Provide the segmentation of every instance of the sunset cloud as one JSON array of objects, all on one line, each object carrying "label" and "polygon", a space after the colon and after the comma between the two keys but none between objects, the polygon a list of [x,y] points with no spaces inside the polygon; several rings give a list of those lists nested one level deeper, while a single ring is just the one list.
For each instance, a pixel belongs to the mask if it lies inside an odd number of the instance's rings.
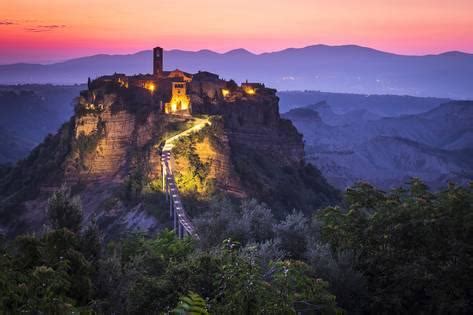
[{"label": "sunset cloud", "polygon": [[47,32],[52,31],[57,29],[61,29],[66,27],[66,25],[59,25],[54,24],[50,25],[39,25],[25,28],[26,31],[33,32]]},{"label": "sunset cloud", "polygon": [[4,26],[13,25],[16,23],[6,20],[0,20],[0,26]]}]

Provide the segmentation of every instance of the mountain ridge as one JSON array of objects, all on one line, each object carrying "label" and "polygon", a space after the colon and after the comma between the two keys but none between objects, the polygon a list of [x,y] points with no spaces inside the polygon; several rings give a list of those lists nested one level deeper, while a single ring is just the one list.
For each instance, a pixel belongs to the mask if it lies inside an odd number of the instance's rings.
[{"label": "mountain ridge", "polygon": [[[179,50],[166,50],[166,68],[171,69],[177,68],[190,72],[196,72],[203,69],[219,74],[223,77],[241,82],[247,81],[262,82],[279,90],[319,90],[365,94],[386,94],[445,97],[459,99],[473,99],[473,84],[470,79],[473,75],[473,54],[455,51],[420,56],[395,54],[374,49],[355,45],[330,46],[326,45],[313,45],[302,48],[290,48],[277,51],[257,54],[241,48],[222,53],[206,50],[193,51]],[[35,83],[45,83],[66,84],[86,82],[88,77],[94,78],[109,73],[118,72],[127,74],[151,72],[151,51],[145,50],[130,54],[101,54],[77,58],[46,65],[29,63],[0,65],[0,84]]]},{"label": "mountain ridge", "polygon": [[[290,47],[278,50],[256,53],[242,47],[229,50],[224,52],[220,52],[210,49],[189,50],[181,49],[175,49],[165,50],[166,53],[174,52],[179,53],[208,53],[218,55],[226,55],[235,52],[244,52],[255,56],[268,55],[278,53],[288,52],[306,49],[319,48],[352,48],[361,49],[366,51],[370,51],[382,54],[407,57],[420,57],[443,56],[452,55],[473,56],[473,53],[455,50],[447,51],[438,53],[422,54],[417,55],[415,54],[405,54],[390,52],[365,46],[353,44],[336,45],[318,44],[315,44],[302,47]],[[65,60],[46,63],[24,62],[8,63],[0,64],[0,66],[25,65],[41,65],[45,66],[55,64],[66,63],[70,61],[94,57],[107,56],[111,57],[116,56],[133,56],[151,52],[151,50],[142,50],[132,53],[113,54],[101,53],[66,59]]]},{"label": "mountain ridge", "polygon": [[[345,188],[360,180],[367,181],[384,189],[388,189],[406,183],[410,177],[419,177],[435,189],[442,187],[449,181],[464,185],[473,179],[473,160],[471,156],[473,145],[473,129],[470,123],[473,116],[473,101],[451,101],[420,113],[378,118],[369,114],[360,115],[358,111],[349,111],[338,114],[331,110],[331,106],[326,101],[290,110],[282,116],[290,119],[303,135],[306,146],[306,158],[318,167],[331,184],[339,188]],[[313,111],[320,115],[299,115],[301,111]]]}]

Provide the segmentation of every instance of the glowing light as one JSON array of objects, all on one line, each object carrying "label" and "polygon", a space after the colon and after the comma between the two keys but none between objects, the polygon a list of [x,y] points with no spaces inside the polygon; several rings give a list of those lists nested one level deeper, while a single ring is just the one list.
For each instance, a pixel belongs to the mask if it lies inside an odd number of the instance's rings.
[{"label": "glowing light", "polygon": [[222,89],[222,95],[225,97],[229,95],[230,91],[227,89]]},{"label": "glowing light", "polygon": [[256,92],[255,88],[249,87],[250,86],[245,86],[244,89],[245,93],[249,95],[255,95],[256,93]]},{"label": "glowing light", "polygon": [[152,82],[146,82],[144,86],[145,88],[146,89],[150,91],[152,94],[156,89],[156,85]]},{"label": "glowing light", "polygon": [[170,113],[183,111],[189,109],[190,105],[190,99],[186,92],[186,82],[173,82],[172,91],[172,97],[169,103],[166,103],[165,108],[165,113]]},{"label": "glowing light", "polygon": [[121,79],[122,78],[117,78],[119,79],[117,80],[121,87],[128,88],[128,82]]}]

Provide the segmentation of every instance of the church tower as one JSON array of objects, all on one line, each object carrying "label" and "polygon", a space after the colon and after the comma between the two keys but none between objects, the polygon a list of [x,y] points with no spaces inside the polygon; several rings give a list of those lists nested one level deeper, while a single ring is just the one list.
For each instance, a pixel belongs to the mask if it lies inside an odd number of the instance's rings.
[{"label": "church tower", "polygon": [[161,76],[163,71],[163,48],[159,47],[155,47],[153,50],[153,74],[156,76]]}]

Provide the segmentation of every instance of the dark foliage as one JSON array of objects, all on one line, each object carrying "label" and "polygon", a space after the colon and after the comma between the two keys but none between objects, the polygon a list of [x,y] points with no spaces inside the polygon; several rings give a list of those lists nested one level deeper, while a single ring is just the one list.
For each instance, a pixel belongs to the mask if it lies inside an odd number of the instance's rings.
[{"label": "dark foliage", "polygon": [[2,177],[0,177],[0,215],[7,223],[10,219],[10,214],[21,209],[20,202],[27,200],[34,199],[40,192],[40,187],[54,183],[61,182],[64,175],[64,162],[71,151],[72,135],[71,124],[70,122],[63,125],[56,135],[49,135],[45,138],[44,142],[35,148],[26,159],[19,161],[15,167],[7,169]]},{"label": "dark foliage", "polygon": [[296,209],[300,210],[309,215],[320,208],[337,202],[340,197],[338,191],[329,185],[318,170],[313,165],[302,162],[300,164],[290,165],[281,163],[277,156],[264,155],[256,151],[246,147],[239,147],[237,148],[232,148],[232,158],[235,164],[235,168],[243,183],[256,199],[266,202],[273,210],[276,217],[280,219],[286,215],[288,210]]},{"label": "dark foliage", "polygon": [[358,184],[347,191],[347,209],[329,208],[320,213],[322,239],[330,244],[333,251],[337,252],[349,250],[353,253],[353,267],[366,277],[369,296],[369,310],[374,313],[412,313],[451,314],[468,313],[473,307],[473,293],[471,286],[473,279],[473,249],[471,241],[473,237],[473,188],[464,188],[451,185],[445,190],[434,194],[429,192],[424,184],[418,180],[413,180],[407,190],[399,189],[386,194],[367,184]]}]

